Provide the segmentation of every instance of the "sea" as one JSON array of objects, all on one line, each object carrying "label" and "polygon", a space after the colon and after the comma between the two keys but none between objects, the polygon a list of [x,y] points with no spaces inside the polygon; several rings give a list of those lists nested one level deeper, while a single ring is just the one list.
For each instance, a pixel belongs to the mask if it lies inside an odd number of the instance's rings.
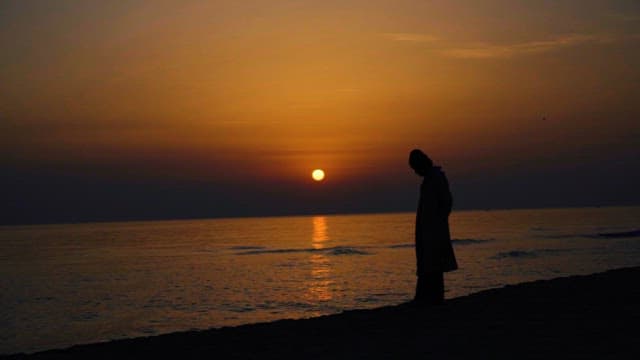
[{"label": "sea", "polygon": [[[414,213],[386,213],[382,214],[274,217],[17,226],[0,226],[0,354],[27,353],[79,344],[286,319],[308,318],[355,309],[364,309],[398,304],[411,300],[415,289]],[[455,298],[487,289],[535,280],[600,272],[610,269],[640,265],[640,207],[592,207],[584,208],[473,211],[454,211],[450,218],[453,243],[460,269],[445,275],[446,298]]]}]

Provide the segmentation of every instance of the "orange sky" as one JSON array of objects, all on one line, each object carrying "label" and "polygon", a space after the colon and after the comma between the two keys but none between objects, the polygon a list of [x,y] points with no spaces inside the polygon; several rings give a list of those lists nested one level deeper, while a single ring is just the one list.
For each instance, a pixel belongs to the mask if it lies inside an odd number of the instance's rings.
[{"label": "orange sky", "polygon": [[633,1],[559,1],[555,2],[463,1],[164,1],[64,1],[60,2],[6,1],[0,5],[0,85],[1,147],[4,165],[16,167],[67,166],[82,168],[84,163],[107,173],[126,168],[132,177],[173,177],[203,181],[236,180],[249,176],[276,182],[307,182],[310,169],[323,167],[330,180],[348,183],[365,179],[406,178],[406,154],[412,147],[421,147],[460,178],[478,171],[536,171],[530,164],[585,161],[625,157],[637,152],[640,106],[640,5]]}]

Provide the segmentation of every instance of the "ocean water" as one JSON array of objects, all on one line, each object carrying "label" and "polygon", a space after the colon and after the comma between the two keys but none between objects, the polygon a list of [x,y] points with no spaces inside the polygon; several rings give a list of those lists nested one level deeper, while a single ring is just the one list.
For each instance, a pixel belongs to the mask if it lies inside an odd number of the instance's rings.
[{"label": "ocean water", "polygon": [[[315,216],[78,224],[0,227],[0,354],[36,351],[78,344],[196,329],[227,326],[289,318],[305,318],[349,310],[397,304],[410,300],[415,287],[415,259],[413,247],[413,213]],[[455,211],[449,219],[460,269],[445,276],[447,298],[458,297],[485,289],[534,280],[598,272],[614,268],[640,265],[640,206],[598,208],[483,211]]]}]

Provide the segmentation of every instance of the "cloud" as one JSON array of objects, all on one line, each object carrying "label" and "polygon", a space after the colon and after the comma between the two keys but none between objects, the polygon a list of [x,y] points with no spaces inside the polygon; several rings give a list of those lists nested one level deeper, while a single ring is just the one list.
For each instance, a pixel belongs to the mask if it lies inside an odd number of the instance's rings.
[{"label": "cloud", "polygon": [[512,57],[543,53],[571,47],[589,44],[608,43],[613,41],[612,37],[603,35],[583,34],[576,33],[558,36],[554,38],[542,40],[537,40],[508,44],[499,44],[488,42],[470,42],[458,44],[457,46],[448,46],[447,42],[435,36],[429,34],[415,33],[384,33],[383,36],[389,40],[395,41],[417,43],[426,43],[435,44],[438,48],[437,52],[448,57],[470,59],[510,58]]},{"label": "cloud", "polygon": [[439,39],[435,36],[427,34],[415,33],[384,33],[383,36],[388,39],[393,41],[410,42],[422,43],[427,42],[434,42]]},{"label": "cloud", "polygon": [[356,93],[361,91],[361,89],[355,88],[340,88],[336,89],[336,92],[341,93]]},{"label": "cloud", "polygon": [[624,22],[622,23],[636,22],[640,21],[640,14],[624,13],[618,12],[614,12],[612,13],[606,14],[608,17],[613,19],[617,21]]},{"label": "cloud", "polygon": [[524,55],[543,53],[565,48],[588,44],[601,43],[607,43],[613,41],[610,37],[598,35],[574,34],[568,34],[548,40],[540,40],[511,44],[501,45],[489,43],[481,43],[469,44],[441,50],[444,55],[457,58],[477,59],[500,58],[506,58]]}]

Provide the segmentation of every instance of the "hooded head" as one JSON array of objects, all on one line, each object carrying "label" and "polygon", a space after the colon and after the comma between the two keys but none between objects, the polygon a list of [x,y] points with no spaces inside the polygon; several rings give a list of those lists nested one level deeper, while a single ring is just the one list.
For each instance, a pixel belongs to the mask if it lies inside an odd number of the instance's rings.
[{"label": "hooded head", "polygon": [[409,161],[410,166],[418,175],[423,176],[427,175],[428,170],[433,167],[433,162],[425,153],[418,149],[415,149],[410,152]]}]

